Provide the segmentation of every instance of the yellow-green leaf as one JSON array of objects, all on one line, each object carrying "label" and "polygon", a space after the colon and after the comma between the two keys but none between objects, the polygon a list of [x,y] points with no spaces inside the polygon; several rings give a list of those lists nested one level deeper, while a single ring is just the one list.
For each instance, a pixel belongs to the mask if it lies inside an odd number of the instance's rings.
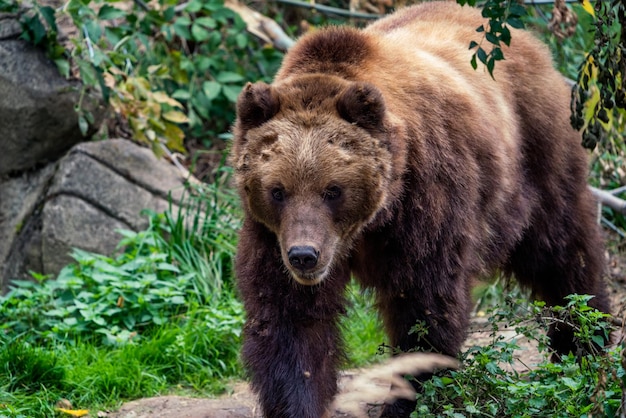
[{"label": "yellow-green leaf", "polygon": [[181,108],[182,109],[183,108],[182,104],[165,93],[160,91],[158,91],[153,93],[153,98],[158,102],[167,104],[173,107]]},{"label": "yellow-green leaf", "polygon": [[186,150],[183,144],[185,135],[183,131],[176,125],[171,123],[166,123],[166,129],[164,135],[167,141],[166,146],[171,150],[186,153]]},{"label": "yellow-green leaf", "polygon": [[163,118],[171,122],[178,123],[188,123],[189,121],[187,116],[183,113],[178,111],[172,111],[174,110],[166,112],[162,116]]},{"label": "yellow-green leaf", "polygon": [[593,6],[590,2],[589,0],[581,0],[581,3],[584,10],[591,15],[595,17],[594,7]]},{"label": "yellow-green leaf", "polygon": [[65,414],[76,417],[81,417],[85,416],[89,414],[89,410],[74,410],[62,408],[54,408],[57,410]]}]

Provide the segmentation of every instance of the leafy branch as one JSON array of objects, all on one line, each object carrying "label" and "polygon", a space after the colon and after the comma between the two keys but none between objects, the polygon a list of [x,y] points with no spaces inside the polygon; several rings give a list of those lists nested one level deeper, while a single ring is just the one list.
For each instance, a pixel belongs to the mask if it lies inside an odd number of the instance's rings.
[{"label": "leafy branch", "polygon": [[[475,30],[483,34],[483,38],[480,42],[470,41],[469,49],[476,49],[471,59],[471,65],[476,70],[478,61],[484,64],[492,77],[496,61],[504,60],[504,55],[501,48],[502,44],[510,47],[511,37],[510,27],[519,29],[525,27],[521,17],[526,15],[526,8],[513,0],[497,1],[499,0],[488,0],[484,5],[482,9],[482,16],[489,19],[487,25],[483,24]],[[458,4],[475,6],[477,0],[458,0]],[[485,40],[491,45],[488,47],[482,47]]]},{"label": "leafy branch", "polygon": [[602,142],[603,132],[609,131],[616,118],[623,120],[626,116],[626,6],[623,1],[614,0],[610,2],[597,1],[595,5],[594,37],[595,41],[592,49],[585,58],[579,69],[577,81],[572,90],[572,110],[571,125],[578,130],[583,129],[583,145],[592,150],[597,144]]}]

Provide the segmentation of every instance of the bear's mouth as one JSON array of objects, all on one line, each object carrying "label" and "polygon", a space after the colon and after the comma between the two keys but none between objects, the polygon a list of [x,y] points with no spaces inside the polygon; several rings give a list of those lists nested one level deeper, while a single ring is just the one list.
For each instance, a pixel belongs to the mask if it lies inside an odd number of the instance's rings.
[{"label": "bear's mouth", "polygon": [[291,269],[289,269],[292,276],[296,282],[302,285],[309,286],[313,286],[318,284],[323,281],[327,274],[327,267],[314,272],[306,271],[308,272]]}]

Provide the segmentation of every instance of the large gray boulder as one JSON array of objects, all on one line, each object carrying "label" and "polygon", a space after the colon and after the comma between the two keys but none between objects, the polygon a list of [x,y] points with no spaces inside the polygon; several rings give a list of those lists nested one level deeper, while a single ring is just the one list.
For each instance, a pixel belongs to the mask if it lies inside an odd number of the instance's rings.
[{"label": "large gray boulder", "polygon": [[0,277],[4,292],[12,279],[27,279],[29,269],[44,274],[55,275],[72,260],[70,254],[73,247],[104,254],[113,254],[122,236],[115,230],[124,229],[138,231],[148,227],[148,218],[140,213],[144,208],[159,212],[168,208],[170,195],[174,204],[181,201],[184,191],[185,176],[169,163],[156,157],[151,150],[139,146],[127,140],[106,140],[104,141],[82,143],[74,147],[58,162],[37,170],[0,182],[0,213],[3,220],[0,224]]},{"label": "large gray boulder", "polygon": [[[60,75],[54,63],[47,58],[44,52],[17,38],[20,35],[15,21],[7,14],[0,16],[0,95],[0,140],[2,144],[2,153],[0,153],[0,175],[17,172],[57,159],[73,145],[85,140],[78,127],[78,116],[75,109],[80,94],[81,84],[76,81],[69,81]],[[103,110],[90,95],[82,103],[95,118],[94,129],[102,118]]]}]

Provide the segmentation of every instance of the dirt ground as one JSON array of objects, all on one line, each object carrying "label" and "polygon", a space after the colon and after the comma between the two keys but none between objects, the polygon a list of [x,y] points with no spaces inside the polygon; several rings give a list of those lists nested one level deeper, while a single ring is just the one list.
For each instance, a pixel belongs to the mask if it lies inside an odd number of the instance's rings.
[{"label": "dirt ground", "polygon": [[[254,418],[261,417],[254,395],[245,382],[236,382],[230,386],[229,393],[215,399],[208,399],[173,396],[165,396],[135,400],[124,404],[118,411],[110,412],[100,412],[98,416],[105,418]],[[624,272],[626,268],[626,259],[610,262],[610,287],[613,311],[616,318],[621,320],[624,316],[624,307],[626,303],[626,278]],[[490,326],[486,317],[474,316],[472,320],[465,347],[476,345],[484,346],[489,344],[492,340]],[[522,371],[540,362],[542,358],[532,343],[521,338],[517,343],[523,348],[517,352],[515,368]],[[363,410],[368,418],[377,418],[381,410],[382,399],[372,399],[372,404],[363,405]],[[357,374],[360,370],[351,370],[343,373],[340,379],[340,388],[350,379]],[[500,333],[507,339],[512,339],[518,337],[513,330],[505,330]],[[348,417],[349,416],[335,410],[332,418]]]}]

